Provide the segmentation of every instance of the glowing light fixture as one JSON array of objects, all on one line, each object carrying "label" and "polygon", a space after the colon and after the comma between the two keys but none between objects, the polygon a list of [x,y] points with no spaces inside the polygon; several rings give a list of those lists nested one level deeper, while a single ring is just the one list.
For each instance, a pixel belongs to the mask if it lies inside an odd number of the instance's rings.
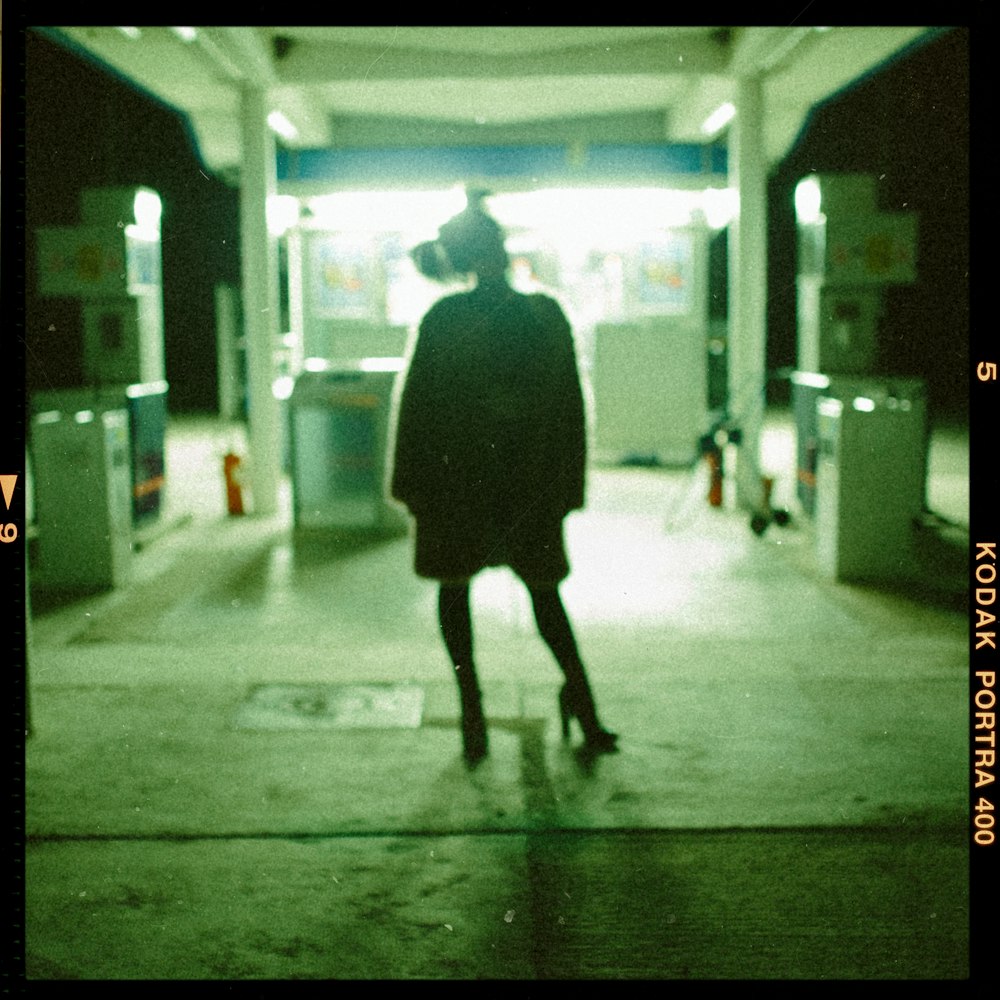
[{"label": "glowing light fixture", "polygon": [[852,404],[854,409],[861,412],[873,412],[876,407],[875,401],[866,397],[855,397]]},{"label": "glowing light fixture", "polygon": [[819,222],[822,218],[821,208],[822,204],[821,190],[818,181],[812,177],[808,177],[798,183],[795,190],[794,198],[797,221],[801,224],[813,224]]},{"label": "glowing light fixture", "polygon": [[156,394],[162,394],[168,392],[168,383],[165,381],[156,381],[156,382],[127,385],[124,392],[128,398],[134,399]]},{"label": "glowing light fixture", "polygon": [[812,388],[825,389],[829,387],[830,383],[830,377],[818,373],[806,372],[797,372],[795,375],[795,382]]},{"label": "glowing light fixture", "polygon": [[401,370],[404,364],[401,358],[395,357],[366,357],[359,360],[358,366],[361,371],[366,372],[395,372]]},{"label": "glowing light fixture", "polygon": [[131,40],[138,40],[141,36],[142,33],[138,27],[130,26],[116,26],[119,31]]},{"label": "glowing light fixture", "polygon": [[160,237],[160,225],[162,213],[162,201],[154,191],[147,189],[139,189],[136,193],[133,200],[133,215],[135,220],[134,224],[127,226],[125,230],[127,235],[133,238],[148,242],[157,242]]},{"label": "glowing light fixture", "polygon": [[709,227],[714,230],[724,229],[739,213],[739,193],[733,188],[717,189],[709,188],[702,191],[701,202],[701,208]]},{"label": "glowing light fixture", "polygon": [[606,238],[646,230],[691,224],[694,210],[700,206],[700,192],[651,188],[554,188],[526,192],[497,195],[488,200],[490,209],[502,226],[543,229],[572,238],[576,234],[599,232]]},{"label": "glowing light fixture", "polygon": [[180,39],[186,43],[191,43],[195,41],[197,37],[197,30],[193,27],[174,26],[170,28]]},{"label": "glowing light fixture", "polygon": [[434,237],[440,225],[465,207],[466,197],[463,188],[458,187],[441,191],[349,191],[314,197],[307,202],[314,227],[359,232],[402,232],[422,234],[427,238]]},{"label": "glowing light fixture", "polygon": [[159,230],[162,213],[162,203],[160,198],[155,192],[145,189],[141,189],[136,192],[133,203],[133,207],[136,224],[143,228]]},{"label": "glowing light fixture", "polygon": [[267,226],[270,233],[276,237],[280,237],[289,229],[296,225],[299,219],[299,203],[296,197],[289,195],[272,195],[267,198],[266,205]]},{"label": "glowing light fixture", "polygon": [[735,115],[736,109],[733,103],[729,102],[725,102],[716,109],[705,121],[701,127],[701,131],[705,134],[710,136],[715,134],[731,121]]},{"label": "glowing light fixture", "polygon": [[[629,245],[640,235],[692,225],[700,215],[711,229],[722,229],[738,214],[738,193],[731,188],[687,189],[610,187],[606,188],[555,188],[497,194],[486,197],[486,208],[516,242],[518,231],[546,232],[550,238],[567,245],[597,237],[603,245],[617,241]],[[465,189],[457,187],[448,190],[430,191],[385,190],[381,191],[344,191],[306,199],[308,227],[345,233],[398,232],[410,239],[432,239],[442,223],[466,206]]]},{"label": "glowing light fixture", "polygon": [[272,110],[267,117],[267,122],[272,130],[286,140],[294,140],[298,135],[298,130],[283,113],[277,110]]}]

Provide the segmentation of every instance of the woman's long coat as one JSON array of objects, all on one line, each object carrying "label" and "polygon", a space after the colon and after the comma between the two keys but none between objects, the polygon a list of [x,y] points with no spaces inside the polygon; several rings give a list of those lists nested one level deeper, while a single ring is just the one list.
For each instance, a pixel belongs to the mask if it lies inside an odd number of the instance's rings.
[{"label": "woman's long coat", "polygon": [[530,582],[556,582],[569,572],[561,534],[564,514],[583,505],[586,456],[584,407],[572,333],[561,307],[550,296],[519,294],[505,285],[449,296],[436,302],[422,321],[399,400],[391,494],[406,505],[417,520],[416,572],[435,579],[463,579],[487,565],[509,564]]}]

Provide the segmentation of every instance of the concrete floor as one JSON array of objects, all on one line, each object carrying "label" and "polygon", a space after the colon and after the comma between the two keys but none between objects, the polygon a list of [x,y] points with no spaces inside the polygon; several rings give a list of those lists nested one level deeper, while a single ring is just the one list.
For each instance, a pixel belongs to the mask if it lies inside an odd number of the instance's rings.
[{"label": "concrete floor", "polygon": [[967,431],[940,429],[932,438],[927,502],[938,518],[924,530],[919,575],[892,587],[831,582],[816,570],[814,529],[793,498],[793,438],[786,413],[772,414],[761,454],[792,524],[752,534],[745,512],[708,506],[702,470],[594,469],[587,508],[567,519],[573,573],[562,589],[606,724],[620,733],[622,752],[586,769],[559,737],[556,708],[559,673],[534,631],[526,595],[506,570],[484,572],[473,585],[476,639],[491,739],[490,759],[471,774],[460,763],[456,696],[435,625],[435,587],[412,576],[410,541],[403,536],[358,545],[305,543],[292,532],[288,489],[275,518],[226,516],[221,456],[241,435],[210,420],[174,419],[169,436],[166,504],[157,526],[143,535],[128,587],[70,602],[35,593],[29,660],[32,734],[27,742],[26,971],[30,979],[290,980],[295,979],[960,979],[968,975],[968,804]]}]

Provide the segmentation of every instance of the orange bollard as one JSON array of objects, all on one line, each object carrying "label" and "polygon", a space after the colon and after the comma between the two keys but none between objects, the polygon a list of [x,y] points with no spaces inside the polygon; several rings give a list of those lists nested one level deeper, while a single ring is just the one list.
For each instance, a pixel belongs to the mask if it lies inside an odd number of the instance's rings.
[{"label": "orange bollard", "polygon": [[236,454],[229,452],[224,457],[224,471],[226,487],[228,514],[233,515],[241,515],[245,514],[242,492],[242,486],[238,473],[238,469],[242,461]]}]

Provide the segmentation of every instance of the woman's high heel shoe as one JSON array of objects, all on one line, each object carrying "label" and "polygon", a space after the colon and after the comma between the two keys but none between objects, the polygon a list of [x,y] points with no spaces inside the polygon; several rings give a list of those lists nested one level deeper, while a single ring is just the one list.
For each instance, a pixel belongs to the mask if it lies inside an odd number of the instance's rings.
[{"label": "woman's high heel shoe", "polygon": [[485,721],[481,711],[463,713],[462,726],[463,756],[467,766],[471,769],[480,763],[488,754],[488,742]]},{"label": "woman's high heel shoe", "polygon": [[570,734],[570,719],[576,718],[583,732],[585,741],[582,749],[587,753],[592,755],[618,752],[619,748],[617,745],[618,735],[601,727],[591,705],[591,711],[585,714],[590,717],[586,723],[578,705],[574,705],[573,696],[568,685],[564,685],[559,692],[559,706],[563,739],[568,741]]}]

